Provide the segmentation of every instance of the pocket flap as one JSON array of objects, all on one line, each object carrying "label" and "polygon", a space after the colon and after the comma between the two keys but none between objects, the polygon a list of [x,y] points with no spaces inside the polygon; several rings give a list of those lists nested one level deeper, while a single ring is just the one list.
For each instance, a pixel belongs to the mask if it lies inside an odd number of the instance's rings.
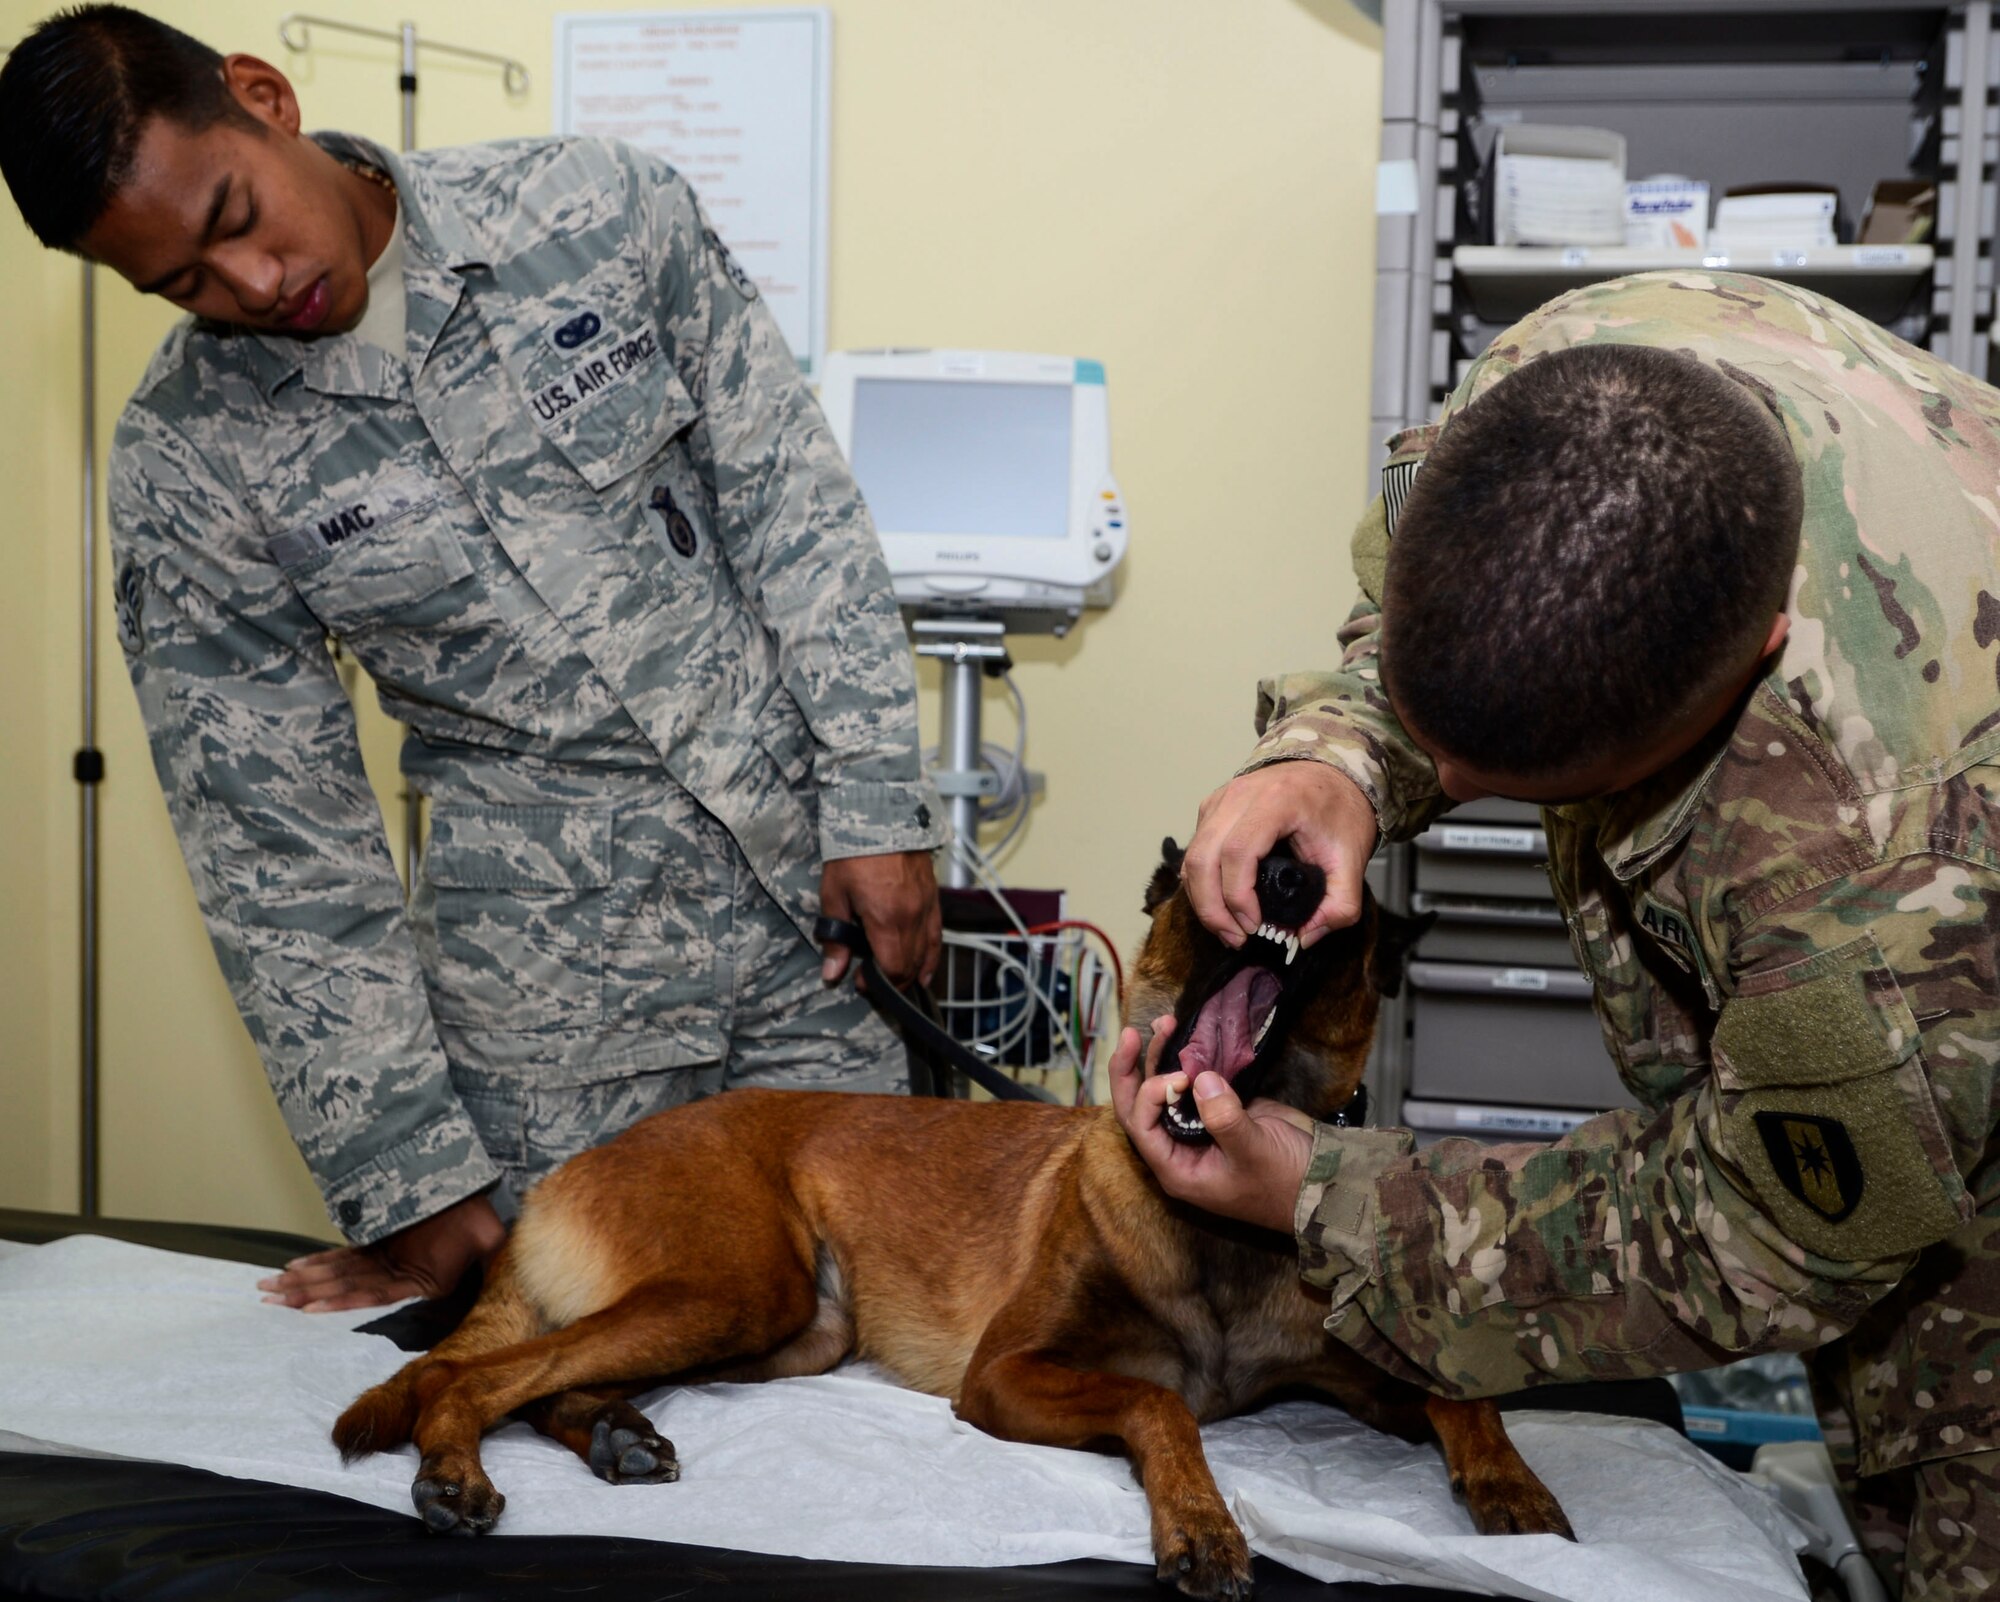
[{"label": "pocket flap", "polygon": [[612,817],[609,809],[559,806],[452,807],[435,809],[424,859],[425,878],[439,888],[547,891],[600,888],[610,884]]},{"label": "pocket flap", "polygon": [[1722,1008],[1712,1042],[1719,1066],[1741,1087],[1829,1085],[1897,1067],[1917,1049],[1916,1021],[1871,932],[1859,938],[1790,966],[1752,977]]},{"label": "pocket flap", "polygon": [[614,333],[608,341],[577,359],[575,367],[535,393],[546,436],[594,490],[602,491],[658,454],[671,437],[695,422],[700,410],[678,379],[650,323],[629,336]]}]

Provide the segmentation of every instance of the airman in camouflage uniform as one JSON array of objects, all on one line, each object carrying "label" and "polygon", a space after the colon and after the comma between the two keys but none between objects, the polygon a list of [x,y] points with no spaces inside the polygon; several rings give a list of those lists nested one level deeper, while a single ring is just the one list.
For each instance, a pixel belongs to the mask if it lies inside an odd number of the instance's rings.
[{"label": "airman in camouflage uniform", "polygon": [[[397,157],[365,140],[320,136],[333,156],[387,173],[399,199],[407,328],[401,356],[352,337],[306,339],[187,321],[166,339],[118,426],[110,474],[119,629],[172,815],[219,959],[329,1211],[352,1242],[373,1242],[509,1176],[518,1185],[642,1114],[728,1082],[899,1089],[901,1049],[854,991],[826,990],[810,940],[823,861],[935,847],[942,814],[919,768],[911,662],[867,513],[769,312],[671,168],[616,142],[536,139]],[[431,837],[406,910],[361,763],[353,715],[325,644],[331,635],[360,661],[407,732],[401,766],[431,804]]]},{"label": "airman in camouflage uniform", "polygon": [[2000,1038],[2000,393],[1804,290],[1737,275],[1675,272],[1604,283],[1563,296],[1499,337],[1448,401],[1438,424],[1400,435],[1355,548],[1365,594],[1344,629],[1342,669],[1269,681],[1260,689],[1260,743],[1245,770],[1298,758],[1333,763],[1369,795],[1387,840],[1408,839],[1448,805],[1430,761],[1400,728],[1378,683],[1378,603],[1393,504],[1440,429],[1508,373],[1548,351],[1604,342],[1681,350],[1749,385],[1781,419],[1803,475],[1805,514],[1785,647],[1723,744],[1671,765],[1636,790],[1544,810],[1553,882],[1618,1068],[1639,1106],[1601,1116],[1554,1144],[1489,1147],[1456,1138],[1417,1153],[1408,1131],[1320,1128],[1295,1217],[1306,1278],[1331,1290],[1331,1331],[1383,1367],[1454,1395],[1491,1395],[1543,1381],[1664,1374],[1776,1348],[1806,1350],[1832,1446],[1876,1524],[1910,1518],[1908,1597],[1992,1596],[2000,1575],[2000,1163],[1989,1160]]}]

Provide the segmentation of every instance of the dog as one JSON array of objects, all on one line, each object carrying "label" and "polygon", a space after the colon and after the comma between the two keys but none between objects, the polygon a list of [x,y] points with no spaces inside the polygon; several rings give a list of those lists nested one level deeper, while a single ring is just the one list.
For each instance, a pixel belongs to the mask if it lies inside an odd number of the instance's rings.
[{"label": "dog", "polygon": [[[422,1456],[412,1500],[433,1532],[485,1533],[505,1504],[480,1465],[480,1436],[512,1414],[564,1445],[612,1484],[677,1479],[676,1452],[628,1398],[668,1380],[747,1380],[822,1373],[851,1355],[872,1360],[910,1387],[951,1399],[957,1417],[1003,1438],[1058,1446],[1123,1448],[1147,1491],[1158,1577],[1194,1598],[1247,1598],[1252,1558],[1204,1459],[1198,1428],[1285,1390],[1312,1389],[1379,1429],[1440,1444],[1452,1483],[1480,1531],[1571,1534],[1561,1508],[1509,1442],[1495,1404],[1430,1396],[1379,1371],[1326,1335],[1327,1298],[1299,1280],[1293,1241],[1170,1201],[1107,1109],[744,1089],[656,1114],[564,1165],[531,1192],[475,1307],[457,1331],[347,1408],[332,1434],[345,1459],[414,1442]],[[1128,1018],[1181,1020],[1154,1072],[1219,1068],[1243,1097],[1274,1096],[1319,1118],[1334,1118],[1356,1095],[1382,991],[1392,986],[1419,927],[1366,900],[1361,921],[1301,951],[1294,936],[1324,894],[1319,869],[1275,855],[1259,866],[1258,892],[1268,931],[1234,952],[1198,923],[1179,880],[1180,853],[1169,839],[1144,899],[1152,925],[1137,957]],[[1191,1097],[1181,1097],[1166,1122],[1178,1140],[1207,1140]]]}]

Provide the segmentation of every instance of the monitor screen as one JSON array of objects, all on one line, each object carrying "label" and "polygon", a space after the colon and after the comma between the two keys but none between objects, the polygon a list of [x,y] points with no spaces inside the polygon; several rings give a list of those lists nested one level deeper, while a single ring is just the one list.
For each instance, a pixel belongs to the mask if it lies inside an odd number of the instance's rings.
[{"label": "monitor screen", "polygon": [[855,382],[850,460],[878,530],[886,534],[980,535],[1063,539],[1070,530],[1072,388],[1065,384],[862,378]]}]

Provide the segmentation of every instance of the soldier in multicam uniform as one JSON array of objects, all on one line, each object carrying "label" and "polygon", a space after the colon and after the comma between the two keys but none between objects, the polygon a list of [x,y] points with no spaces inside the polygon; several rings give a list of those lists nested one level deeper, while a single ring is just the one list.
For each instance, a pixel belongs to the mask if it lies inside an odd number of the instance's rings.
[{"label": "soldier in multicam uniform", "polygon": [[[109,472],[118,624],[163,787],[217,955],[304,1157],[350,1247],[293,1265],[266,1299],[338,1307],[445,1287],[502,1233],[493,1201],[645,1113],[731,1084],[905,1089],[900,1045],[809,941],[820,908],[860,920],[892,975],[927,979],[940,938],[930,860],[942,814],[918,764],[913,671],[867,512],[766,306],[670,166],[617,143],[550,137],[398,157],[356,137],[300,138],[297,103],[282,74],[113,6],[56,17],[16,49],[0,81],[0,163],[31,227],[195,313],[169,334],[119,423]],[[386,711],[407,725],[402,771],[431,802],[430,840],[405,907],[328,638],[368,668]]]},{"label": "soldier in multicam uniform", "polygon": [[[1193,1090],[1216,1144],[1193,1152],[1164,1139],[1157,1108],[1178,1083],[1138,1077],[1139,1038],[1128,1031],[1116,1065],[1117,1101],[1138,1146],[1177,1195],[1298,1234],[1305,1278],[1331,1292],[1330,1332],[1386,1369],[1455,1396],[1492,1395],[1544,1381],[1665,1374],[1780,1348],[1806,1352],[1829,1441],[1880,1569],[1912,1599],[1988,1597],[2000,1590],[2000,1163],[1990,1158],[2000,1028],[2000,393],[1806,291],[1745,276],[1647,274],[1568,293],[1496,339],[1430,426],[1399,436],[1355,549],[1365,595],[1342,632],[1343,667],[1261,686],[1258,745],[1240,776],[1209,799],[1184,872],[1198,911],[1232,945],[1260,923],[1249,868],[1280,838],[1329,869],[1329,892],[1309,935],[1353,919],[1375,837],[1407,840],[1453,802],[1499,793],[1542,802],[1555,889],[1633,1108],[1603,1115],[1551,1145],[1486,1146],[1455,1138],[1418,1152],[1408,1131],[1307,1127],[1207,1076]],[[1746,615],[1719,636],[1699,612],[1733,607]]]}]

